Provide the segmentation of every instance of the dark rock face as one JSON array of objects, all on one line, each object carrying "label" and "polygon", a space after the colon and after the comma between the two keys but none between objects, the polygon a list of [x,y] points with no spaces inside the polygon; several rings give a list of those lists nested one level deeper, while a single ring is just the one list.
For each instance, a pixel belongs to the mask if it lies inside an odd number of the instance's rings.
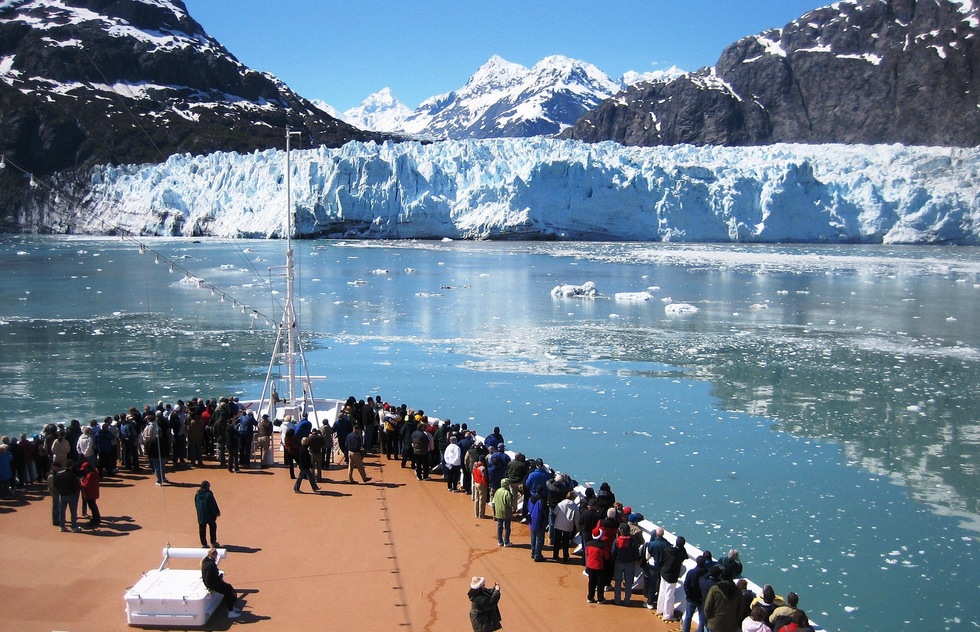
[{"label": "dark rock face", "polygon": [[[381,139],[324,114],[275,78],[245,67],[188,15],[182,0],[148,3],[137,0],[63,0],[57,4],[40,0],[11,1],[0,13],[0,154],[30,173],[45,175],[101,163],[160,162],[173,153],[205,153],[222,150],[247,151],[283,146],[286,125],[302,133],[296,144],[339,146],[351,140]],[[0,171],[0,229],[21,229],[11,210],[21,204],[26,175],[10,168]]]},{"label": "dark rock face", "polygon": [[601,105],[563,133],[564,137],[594,142],[606,140],[641,146],[688,144],[750,145],[783,142],[818,143],[894,143],[949,146],[980,146],[980,12],[975,3],[946,0],[860,0],[839,3],[813,11],[784,27],[743,39],[726,48],[714,68],[706,68],[669,82],[640,84]]}]

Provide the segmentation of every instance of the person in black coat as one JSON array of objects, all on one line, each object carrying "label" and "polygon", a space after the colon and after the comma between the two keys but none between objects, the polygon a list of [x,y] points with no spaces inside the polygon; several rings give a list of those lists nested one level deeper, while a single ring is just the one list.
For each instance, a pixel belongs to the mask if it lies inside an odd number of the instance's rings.
[{"label": "person in black coat", "polygon": [[688,557],[685,547],[687,542],[684,537],[678,536],[674,545],[669,546],[664,550],[661,568],[661,584],[659,592],[657,611],[665,621],[678,621],[675,617],[675,597],[676,587],[684,562]]},{"label": "person in black coat", "polygon": [[207,556],[202,560],[201,566],[203,583],[208,590],[219,593],[223,595],[223,602],[227,609],[227,616],[232,619],[238,618],[242,613],[234,607],[237,600],[237,594],[234,588],[223,579],[223,574],[218,570],[217,563],[217,550],[213,547],[208,550]]},{"label": "person in black coat", "polygon": [[472,577],[468,597],[471,604],[470,619],[474,632],[491,632],[502,628],[501,619],[498,603],[501,595],[499,585],[495,584],[493,589],[486,589],[484,577]]}]

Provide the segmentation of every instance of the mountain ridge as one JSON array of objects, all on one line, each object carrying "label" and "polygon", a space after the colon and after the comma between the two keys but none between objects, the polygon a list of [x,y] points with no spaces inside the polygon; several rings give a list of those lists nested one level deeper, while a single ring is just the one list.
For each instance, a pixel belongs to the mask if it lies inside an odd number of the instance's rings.
[{"label": "mountain ridge", "polygon": [[[301,143],[338,146],[351,140],[384,140],[386,136],[363,132],[320,111],[273,76],[247,68],[190,17],[182,0],[112,0],[75,0],[66,3],[47,0],[11,0],[0,5],[0,153],[26,173],[46,175],[96,164],[157,162],[176,152],[205,153],[220,150],[248,151],[281,146],[287,125],[301,133]],[[27,191],[27,177],[8,168],[0,174],[0,226],[8,224]]]},{"label": "mountain ridge", "polygon": [[563,132],[561,137],[595,142],[609,139],[623,144],[649,146],[688,143],[696,144],[751,145],[784,142],[829,143],[900,143],[909,145],[972,146],[980,145],[980,14],[975,0],[847,0],[814,10],[783,27],[740,39],[725,49],[716,64],[665,83],[640,84],[606,101]]},{"label": "mountain ridge", "polygon": [[370,95],[359,105],[344,112],[340,117],[359,128],[406,135],[424,139],[452,139],[552,135],[571,125],[585,112],[632,83],[657,80],[683,75],[683,71],[676,68],[645,73],[628,72],[618,81],[612,80],[594,65],[559,55],[548,56],[529,68],[494,55],[478,68],[460,88],[425,99],[414,111],[395,99],[388,88]]}]

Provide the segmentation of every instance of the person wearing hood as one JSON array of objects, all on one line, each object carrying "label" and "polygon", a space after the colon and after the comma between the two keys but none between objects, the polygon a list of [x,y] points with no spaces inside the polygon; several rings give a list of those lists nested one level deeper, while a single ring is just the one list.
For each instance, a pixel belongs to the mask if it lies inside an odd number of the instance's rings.
[{"label": "person wearing hood", "polygon": [[713,632],[738,632],[746,613],[742,613],[742,594],[732,580],[728,573],[723,573],[720,581],[709,589],[705,595],[704,606],[704,611],[706,619],[706,627]]},{"label": "person wearing hood", "polygon": [[544,485],[542,484],[532,489],[528,505],[529,526],[531,541],[531,556],[534,562],[543,562],[545,559],[542,554],[544,542],[548,521],[546,504],[543,497],[544,491]]},{"label": "person wearing hood", "polygon": [[613,507],[616,503],[616,498],[608,482],[603,482],[600,486],[599,490],[596,494],[597,508],[601,513],[605,514],[609,508]]},{"label": "person wearing hood", "polygon": [[497,523],[497,530],[498,546],[511,546],[510,535],[511,537],[511,523],[516,507],[516,496],[511,492],[509,480],[505,478],[501,482],[500,488],[496,490],[493,496],[493,506],[494,516]]},{"label": "person wearing hood", "polygon": [[94,468],[89,462],[83,461],[80,467],[80,483],[83,511],[87,507],[91,515],[90,519],[86,526],[93,529],[98,528],[101,523],[101,516],[97,501],[100,496],[100,475],[98,469]]},{"label": "person wearing hood", "polygon": [[219,544],[216,537],[216,521],[220,514],[220,510],[212,491],[211,492],[209,480],[202,481],[194,499],[199,528],[200,541],[203,548],[207,548],[206,529],[210,529],[210,537],[211,547],[218,548]]},{"label": "person wearing hood", "polygon": [[493,589],[487,589],[485,583],[485,577],[472,577],[468,596],[471,605],[470,614],[470,620],[474,632],[492,632],[502,628],[501,619],[498,603],[501,595],[499,585],[495,584]]}]

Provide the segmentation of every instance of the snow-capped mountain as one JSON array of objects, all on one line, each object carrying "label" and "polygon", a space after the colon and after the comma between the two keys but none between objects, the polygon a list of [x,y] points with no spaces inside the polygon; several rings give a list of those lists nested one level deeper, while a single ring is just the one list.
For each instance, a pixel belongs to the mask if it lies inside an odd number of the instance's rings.
[{"label": "snow-capped mountain", "polygon": [[593,65],[560,56],[546,57],[530,69],[494,56],[474,73],[464,86],[452,92],[432,97],[423,102],[405,121],[399,131],[420,137],[457,139],[468,138],[523,137],[538,135],[551,135],[572,124],[583,114],[617,92],[621,87]]},{"label": "snow-capped mountain", "polygon": [[[293,181],[294,225],[302,236],[370,238],[493,238],[747,242],[890,243],[980,244],[980,148],[929,148],[896,146],[790,145],[739,148],[691,146],[632,148],[613,143],[594,144],[541,138],[369,144],[350,143],[339,149],[322,148],[292,152]],[[105,234],[116,230],[135,234],[240,237],[282,236],[285,222],[282,206],[285,159],[279,150],[247,154],[221,153],[195,157],[180,154],[159,165],[96,168],[87,178],[93,185],[79,208],[65,201],[45,207],[44,223],[56,232]]]},{"label": "snow-capped mountain", "polygon": [[[4,0],[0,2],[0,154],[30,173],[44,174],[92,163],[161,161],[174,152],[204,153],[219,150],[249,151],[257,148],[282,147],[286,124],[302,132],[302,143],[336,146],[352,139],[376,138],[324,114],[272,76],[244,66],[190,17],[182,0]],[[11,168],[0,172],[0,207],[11,208],[10,194],[22,194],[27,179],[16,177]]]},{"label": "snow-capped mountain", "polygon": [[716,65],[666,82],[639,85],[601,105],[564,133],[565,137],[591,141],[613,140],[630,145],[670,145],[679,143],[745,145],[790,142],[898,143],[930,145],[977,146],[980,142],[980,14],[977,0],[846,0],[811,12],[783,27],[742,39],[726,48]]},{"label": "snow-capped mountain", "polygon": [[[678,67],[644,73],[629,71],[617,82],[613,82],[596,67],[562,57],[547,58],[530,70],[495,56],[477,71],[463,88],[452,93],[434,96],[424,102],[414,111],[396,99],[388,87],[371,95],[358,106],[339,114],[326,103],[314,101],[321,109],[361,129],[404,134],[425,138],[529,136],[542,134],[542,127],[555,127],[548,122],[558,121],[557,130],[574,123],[576,113],[585,112],[581,108],[596,104],[614,92],[642,82],[665,81],[684,75]],[[568,100],[580,103],[582,107],[568,106]],[[486,116],[493,109],[496,119]],[[473,124],[474,119],[479,121],[479,127]],[[587,97],[590,91],[594,91],[592,98]],[[461,136],[457,130],[467,130]]]},{"label": "snow-capped mountain", "polygon": [[361,129],[383,132],[403,132],[404,123],[413,114],[412,110],[396,99],[392,94],[390,88],[386,87],[380,91],[371,95],[357,106],[343,112],[341,119]]}]

